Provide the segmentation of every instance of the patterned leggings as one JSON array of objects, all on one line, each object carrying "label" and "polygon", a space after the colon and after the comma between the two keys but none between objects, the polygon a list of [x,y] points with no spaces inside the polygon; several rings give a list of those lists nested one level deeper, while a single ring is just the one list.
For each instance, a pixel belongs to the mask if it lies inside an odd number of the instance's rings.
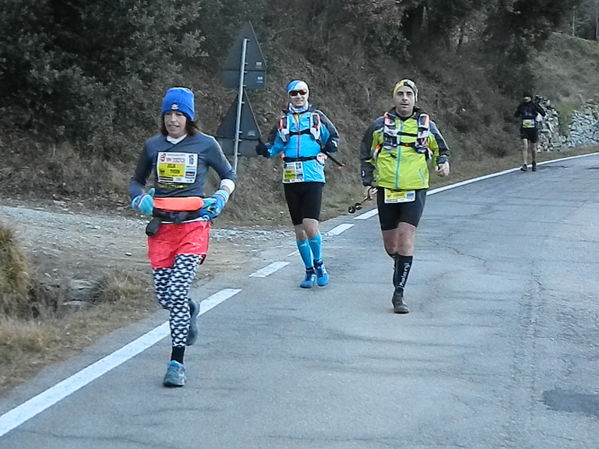
[{"label": "patterned leggings", "polygon": [[169,268],[163,268],[153,269],[153,275],[157,300],[163,308],[169,310],[170,314],[169,318],[172,347],[178,347],[185,346],[190,323],[189,294],[191,284],[195,277],[201,255],[180,254],[175,257],[174,265]]}]

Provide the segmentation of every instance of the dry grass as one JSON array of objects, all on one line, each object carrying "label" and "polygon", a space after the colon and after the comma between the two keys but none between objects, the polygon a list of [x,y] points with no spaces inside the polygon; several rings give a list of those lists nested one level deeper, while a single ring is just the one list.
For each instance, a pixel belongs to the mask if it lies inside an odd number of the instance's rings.
[{"label": "dry grass", "polygon": [[0,322],[0,392],[21,382],[32,375],[40,368],[49,362],[56,359],[57,349],[61,348],[61,331],[59,327],[51,323],[28,320],[4,318]]},{"label": "dry grass", "polygon": [[0,322],[0,393],[35,375],[39,369],[48,364],[68,357],[94,342],[99,337],[110,331],[139,320],[156,310],[156,306],[153,300],[148,277],[135,272],[119,271],[105,275],[98,283],[98,288],[90,299],[94,300],[94,304],[85,309],[68,311],[63,307],[58,310],[48,309],[41,311],[42,319],[3,317]]},{"label": "dry grass", "polygon": [[127,305],[130,298],[134,298],[139,295],[139,291],[145,291],[148,287],[148,279],[134,273],[120,271],[106,274],[98,281],[96,290],[91,293],[91,300],[97,304],[105,303],[123,306]]},{"label": "dry grass", "polygon": [[16,239],[15,233],[11,228],[0,224],[0,313],[4,316],[15,316],[22,315],[27,308],[27,304],[29,300],[29,277],[27,263],[23,252],[19,244]]},{"label": "dry grass", "polygon": [[554,33],[545,46],[545,50],[536,56],[536,67],[538,71],[538,92],[554,101],[556,106],[565,105],[572,105],[576,107],[586,102],[592,101],[599,102],[599,92],[596,88],[599,84],[599,45],[595,42],[582,39],[562,34]]}]

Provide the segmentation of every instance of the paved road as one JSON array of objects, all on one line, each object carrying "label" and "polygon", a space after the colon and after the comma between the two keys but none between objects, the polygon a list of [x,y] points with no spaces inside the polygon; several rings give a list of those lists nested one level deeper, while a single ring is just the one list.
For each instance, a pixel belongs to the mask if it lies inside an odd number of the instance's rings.
[{"label": "paved road", "polygon": [[[404,317],[391,313],[391,262],[382,250],[376,216],[362,221],[346,215],[322,224],[324,230],[340,230],[339,225],[352,224],[345,232],[325,238],[332,283],[328,287],[306,291],[297,287],[302,270],[290,241],[266,249],[243,270],[218,276],[193,293],[203,299],[228,287],[242,290],[201,317],[200,343],[188,351],[189,382],[185,389],[165,389],[160,384],[170,347],[166,338],[1,436],[1,449],[45,449],[224,448],[228,449],[539,448],[599,448],[599,178],[599,155],[541,164],[537,173],[513,172],[430,195],[419,233],[416,256],[407,294],[412,313]],[[110,335],[76,359],[47,369],[42,375],[0,400],[0,416],[52,384],[165,321],[164,313]],[[291,263],[264,278],[248,275],[276,260]]]}]

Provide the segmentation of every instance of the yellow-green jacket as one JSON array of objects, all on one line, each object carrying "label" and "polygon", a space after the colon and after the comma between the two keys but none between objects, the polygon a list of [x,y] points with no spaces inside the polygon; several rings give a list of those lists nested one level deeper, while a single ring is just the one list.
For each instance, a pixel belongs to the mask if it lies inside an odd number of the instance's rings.
[{"label": "yellow-green jacket", "polygon": [[394,190],[410,190],[425,189],[429,187],[429,162],[440,163],[448,160],[449,150],[445,141],[432,119],[428,124],[428,131],[422,135],[423,128],[420,126],[420,140],[418,119],[423,112],[418,109],[407,119],[401,119],[393,108],[384,115],[378,118],[373,122],[365,134],[360,147],[361,175],[363,185],[369,185],[388,188]]}]

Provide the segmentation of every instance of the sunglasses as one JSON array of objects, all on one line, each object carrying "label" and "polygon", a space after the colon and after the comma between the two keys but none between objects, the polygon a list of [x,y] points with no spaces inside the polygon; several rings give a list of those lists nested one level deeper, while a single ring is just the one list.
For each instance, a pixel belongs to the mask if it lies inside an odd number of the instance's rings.
[{"label": "sunglasses", "polygon": [[307,91],[305,90],[293,90],[289,92],[289,96],[293,96],[292,97],[299,95],[306,95],[307,93]]}]

